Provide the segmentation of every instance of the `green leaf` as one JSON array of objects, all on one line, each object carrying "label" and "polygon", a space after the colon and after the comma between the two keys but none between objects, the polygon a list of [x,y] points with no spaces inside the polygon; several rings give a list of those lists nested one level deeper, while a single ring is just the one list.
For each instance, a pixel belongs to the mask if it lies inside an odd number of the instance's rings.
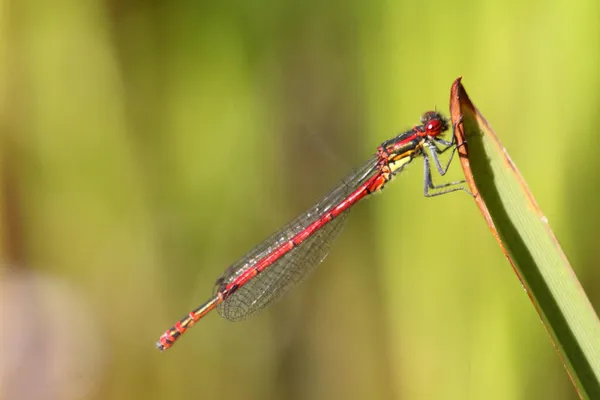
[{"label": "green leaf", "polygon": [[450,108],[462,166],[471,191],[492,233],[495,237],[524,287],[549,334],[554,345],[578,393],[581,398],[600,398],[600,322],[548,223],[512,160],[487,122],[472,103],[459,78],[452,85]]}]

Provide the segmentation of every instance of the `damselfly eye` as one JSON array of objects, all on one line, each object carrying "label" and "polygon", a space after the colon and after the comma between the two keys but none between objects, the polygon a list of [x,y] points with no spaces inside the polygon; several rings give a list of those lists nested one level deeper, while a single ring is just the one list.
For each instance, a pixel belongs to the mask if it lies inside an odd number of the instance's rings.
[{"label": "damselfly eye", "polygon": [[432,136],[437,136],[441,134],[443,130],[443,126],[442,122],[438,119],[435,119],[428,122],[425,127],[426,133],[427,135]]}]

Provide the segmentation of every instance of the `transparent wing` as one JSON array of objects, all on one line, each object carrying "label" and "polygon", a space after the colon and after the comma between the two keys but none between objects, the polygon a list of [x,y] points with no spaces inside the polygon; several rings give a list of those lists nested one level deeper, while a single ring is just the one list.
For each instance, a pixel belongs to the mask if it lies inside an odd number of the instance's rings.
[{"label": "transparent wing", "polygon": [[[331,242],[336,238],[344,224],[348,210],[325,225],[268,267],[262,272],[232,293],[226,300],[217,307],[219,314],[226,319],[234,321],[245,319],[279,298],[294,285],[302,280],[318,265],[323,261],[329,252]],[[374,156],[362,166],[344,179],[318,203],[254,248],[238,261],[229,267],[217,281],[217,291],[221,290],[239,276],[277,248],[290,240],[320,218],[323,214],[338,204],[375,173],[378,159]]]}]

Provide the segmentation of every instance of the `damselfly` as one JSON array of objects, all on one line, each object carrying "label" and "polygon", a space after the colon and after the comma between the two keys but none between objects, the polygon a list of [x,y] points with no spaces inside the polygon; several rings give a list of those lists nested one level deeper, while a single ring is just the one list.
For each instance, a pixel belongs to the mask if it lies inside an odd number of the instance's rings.
[{"label": "damselfly", "polygon": [[[238,321],[255,313],[277,299],[293,285],[301,280],[325,258],[329,251],[330,244],[340,231],[351,207],[360,200],[381,189],[415,158],[424,157],[424,195],[430,197],[460,190],[469,191],[460,185],[464,180],[437,185],[433,183],[431,172],[431,159],[440,175],[446,175],[456,148],[454,138],[449,142],[440,137],[448,128],[448,120],[436,111],[428,111],[421,118],[421,124],[381,144],[374,155],[362,166],[343,179],[334,189],[315,205],[261,243],[232,265],[217,279],[215,295],[204,304],[189,313],[161,336],[156,346],[161,350],[169,349],[181,335],[215,307],[221,316],[229,320]],[[448,150],[453,150],[444,168],[438,156]]]}]

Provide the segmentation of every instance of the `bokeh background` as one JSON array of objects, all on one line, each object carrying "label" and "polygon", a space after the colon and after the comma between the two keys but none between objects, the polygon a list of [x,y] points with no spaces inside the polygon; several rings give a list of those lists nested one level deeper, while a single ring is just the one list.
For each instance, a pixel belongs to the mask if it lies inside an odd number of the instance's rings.
[{"label": "bokeh background", "polygon": [[[600,3],[594,0],[506,2],[462,1],[248,1],[208,2],[117,0],[1,0],[0,5],[0,315],[0,399],[533,399],[576,399],[576,395],[536,313],[473,203],[464,192],[427,200],[422,194],[422,166],[416,163],[378,195],[357,206],[328,258],[310,278],[265,312],[243,323],[231,323],[211,314],[167,353],[155,351],[154,342],[171,324],[210,296],[214,281],[226,266],[318,199],[343,176],[367,159],[382,141],[414,125],[423,111],[436,107],[447,114],[450,85],[459,74],[474,101],[500,137],[534,193],[596,309],[600,306],[600,279],[598,241],[600,178],[596,121],[600,107]],[[448,179],[461,178],[458,163]]]}]

